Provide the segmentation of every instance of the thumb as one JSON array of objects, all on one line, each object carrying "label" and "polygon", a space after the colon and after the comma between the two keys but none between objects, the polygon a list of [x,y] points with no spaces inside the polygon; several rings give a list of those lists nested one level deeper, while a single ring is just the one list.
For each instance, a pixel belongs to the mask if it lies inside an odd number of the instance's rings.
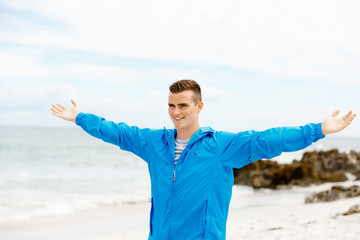
[{"label": "thumb", "polygon": [[335,110],[331,115],[332,117],[336,117],[340,112],[340,110]]},{"label": "thumb", "polygon": [[77,107],[78,105],[72,98],[71,101],[74,107]]}]

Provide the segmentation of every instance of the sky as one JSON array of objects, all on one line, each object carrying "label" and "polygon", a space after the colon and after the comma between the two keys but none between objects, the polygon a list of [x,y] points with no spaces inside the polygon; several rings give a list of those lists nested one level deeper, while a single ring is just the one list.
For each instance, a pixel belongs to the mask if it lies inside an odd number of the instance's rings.
[{"label": "sky", "polygon": [[[236,132],[250,129],[263,130],[271,127],[304,125],[310,122],[320,122],[335,110],[340,109],[342,115],[351,109],[360,115],[360,14],[360,2],[325,0],[312,1],[278,0],[273,1],[259,0],[246,1],[242,0],[185,0],[181,1],[163,0],[148,1],[144,0],[123,1],[117,0],[89,1],[47,0],[0,0],[0,125],[52,126],[75,127],[73,123],[51,116],[51,104],[58,103],[71,107],[70,97],[80,105],[81,111],[96,114],[116,122],[126,122],[131,125],[154,128],[173,127],[167,112],[168,86],[179,79],[194,79],[202,86],[204,108],[200,116],[201,126],[210,126],[215,129]],[[338,135],[349,137],[360,137],[360,118],[354,120],[353,124]]]}]

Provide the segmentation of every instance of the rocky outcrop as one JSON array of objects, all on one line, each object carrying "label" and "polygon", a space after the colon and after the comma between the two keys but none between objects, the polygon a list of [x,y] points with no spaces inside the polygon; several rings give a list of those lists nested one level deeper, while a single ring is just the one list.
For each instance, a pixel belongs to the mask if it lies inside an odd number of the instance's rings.
[{"label": "rocky outcrop", "polygon": [[358,204],[355,205],[351,207],[350,208],[348,211],[343,213],[344,216],[350,215],[358,213],[360,213],[360,205]]},{"label": "rocky outcrop", "polygon": [[360,153],[353,151],[349,153],[339,153],[338,149],[327,151],[323,151],[305,152],[301,161],[294,161],[290,164],[280,164],[275,161],[267,160],[260,160],[252,163],[240,169],[234,169],[235,184],[239,184],[252,186],[255,188],[271,188],[275,189],[280,186],[289,185],[299,185],[306,186],[314,183],[316,184],[326,182],[339,182],[347,180],[346,173],[350,173],[356,176],[359,181],[360,179]]},{"label": "rocky outcrop", "polygon": [[306,197],[305,202],[306,203],[307,203],[330,202],[335,200],[347,198],[356,197],[360,196],[360,186],[354,185],[348,188],[347,188],[340,186],[334,186],[329,190],[324,191],[317,193],[315,193],[311,195]]}]

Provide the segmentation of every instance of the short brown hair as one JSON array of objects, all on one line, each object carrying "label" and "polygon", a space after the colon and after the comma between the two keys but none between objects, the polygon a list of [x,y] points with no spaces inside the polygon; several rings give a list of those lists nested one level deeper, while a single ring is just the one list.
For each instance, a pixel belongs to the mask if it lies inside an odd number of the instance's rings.
[{"label": "short brown hair", "polygon": [[175,82],[169,86],[169,89],[171,93],[178,93],[186,90],[190,90],[194,92],[194,96],[193,99],[195,103],[196,104],[202,101],[201,93],[201,89],[199,84],[196,81],[188,79],[184,79]]}]

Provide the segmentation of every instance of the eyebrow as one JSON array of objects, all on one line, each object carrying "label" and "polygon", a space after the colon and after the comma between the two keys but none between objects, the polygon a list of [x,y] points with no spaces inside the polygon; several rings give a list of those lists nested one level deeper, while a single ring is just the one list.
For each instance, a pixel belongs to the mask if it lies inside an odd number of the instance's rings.
[{"label": "eyebrow", "polygon": [[[179,106],[187,106],[190,104],[186,103],[178,103],[180,104],[176,104]],[[168,103],[168,106],[175,106],[175,104],[171,103]]]}]

